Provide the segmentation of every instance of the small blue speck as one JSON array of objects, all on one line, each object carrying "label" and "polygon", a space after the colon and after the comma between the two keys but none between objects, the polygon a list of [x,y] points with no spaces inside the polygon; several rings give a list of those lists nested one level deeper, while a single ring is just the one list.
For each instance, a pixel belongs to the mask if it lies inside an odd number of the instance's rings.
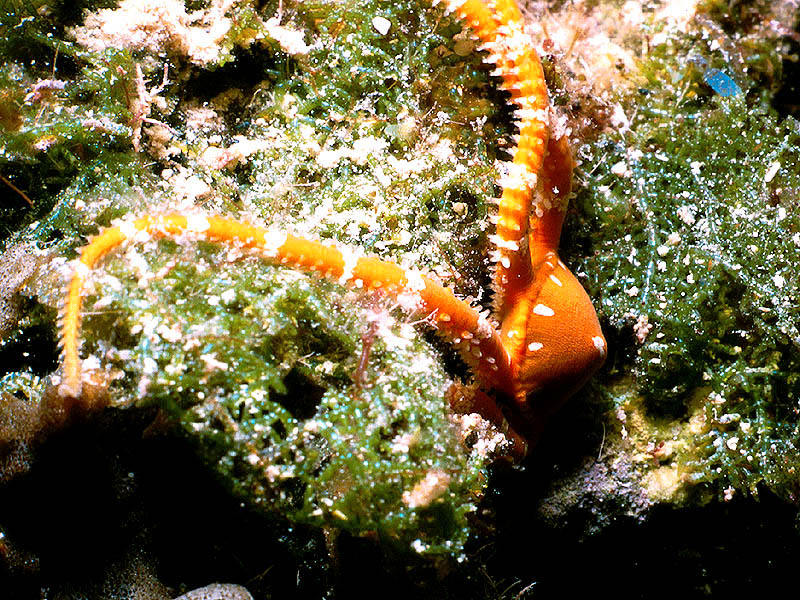
[{"label": "small blue speck", "polygon": [[717,93],[723,97],[730,97],[741,93],[741,89],[731,77],[724,72],[715,68],[707,70],[703,75],[705,82]]}]

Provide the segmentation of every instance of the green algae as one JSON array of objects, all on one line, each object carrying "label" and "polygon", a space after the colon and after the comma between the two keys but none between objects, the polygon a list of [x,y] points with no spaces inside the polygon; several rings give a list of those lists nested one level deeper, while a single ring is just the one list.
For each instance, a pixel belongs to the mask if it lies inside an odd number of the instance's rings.
[{"label": "green algae", "polygon": [[[131,72],[133,65],[130,53],[114,50],[98,55],[84,52],[63,37],[63,28],[56,26],[54,18],[28,16],[23,12],[2,13],[0,52],[5,57],[0,72],[4,108],[0,123],[0,173],[28,196],[32,206],[26,206],[18,193],[1,208],[4,226],[3,239],[39,219],[51,219],[61,192],[80,179],[103,172],[107,163],[113,173],[122,153],[130,164],[127,141],[131,135],[125,85],[119,73]],[[77,231],[62,232],[74,243]]]},{"label": "green algae", "polygon": [[[74,42],[46,36],[46,22],[24,20],[19,36],[52,39],[46,47],[73,61],[61,87],[34,106],[24,100],[39,80],[52,76],[30,63],[9,65],[8,88],[19,100],[1,139],[9,169],[25,163],[37,176],[61,151],[74,153],[45,201],[36,196],[37,211],[24,213],[25,226],[7,241],[8,247],[34,243],[42,257],[36,275],[14,290],[52,307],[59,304],[68,270],[61,255],[74,256],[81,239],[119,217],[199,204],[215,211],[263,221],[315,237],[346,241],[369,252],[439,271],[463,293],[482,293],[487,197],[494,194],[496,143],[509,129],[495,107],[497,98],[479,57],[453,40],[462,25],[438,12],[388,2],[285,6],[279,32],[266,25],[276,7],[265,7],[259,20],[251,11],[220,44],[219,60],[200,65],[170,51],[169,63],[138,46],[89,51]],[[463,447],[463,433],[450,414],[446,397],[451,381],[436,350],[390,303],[245,256],[239,250],[182,240],[149,241],[114,253],[98,268],[86,291],[83,356],[102,369],[114,408],[158,407],[220,477],[224,485],[250,503],[294,521],[379,537],[386,542],[418,553],[460,555],[470,530],[468,521],[485,486],[487,455]],[[300,54],[286,53],[278,37],[300,31],[309,46]],[[388,35],[380,34],[371,20],[378,13],[393,24]],[[52,309],[29,324],[54,328]],[[7,344],[24,335],[27,325],[21,322]],[[169,68],[165,86],[160,85],[165,63]],[[138,138],[142,154],[130,147]],[[164,160],[159,167],[146,154]]]},{"label": "green algae", "polygon": [[[443,400],[450,382],[433,351],[409,324],[395,321],[386,307],[364,308],[356,293],[344,293],[338,286],[252,259],[231,259],[226,250],[210,246],[162,241],[129,251],[122,259],[108,264],[88,299],[85,331],[105,333],[88,337],[84,353],[105,356],[116,405],[159,406],[191,434],[192,442],[233,490],[253,503],[301,521],[362,533],[375,531],[389,542],[431,553],[458,552],[466,538],[465,515],[475,509],[470,498],[482,489],[481,461],[461,451],[461,439]],[[430,473],[446,482],[444,487],[416,508],[405,496]]]},{"label": "green algae", "polygon": [[[510,131],[499,122],[489,82],[477,56],[461,57],[455,52],[452,36],[462,29],[453,19],[443,19],[440,13],[394,3],[343,4],[332,7],[303,2],[299,22],[313,22],[312,38],[315,42],[308,54],[273,69],[295,73],[254,98],[246,113],[246,138],[270,140],[270,147],[252,157],[247,166],[253,175],[238,192],[261,217],[271,221],[276,213],[291,226],[310,235],[347,242],[374,254],[439,271],[449,281],[455,272],[468,280],[452,282],[463,293],[479,294],[480,287],[473,274],[481,272],[486,241],[486,197],[494,192],[496,141]],[[364,13],[383,17],[392,24],[387,35],[381,35]]]},{"label": "green algae", "polygon": [[[457,21],[424,6],[387,2],[283,5],[280,26],[300,33],[307,49],[290,54],[265,24],[279,8],[243,3],[233,32],[221,42],[217,60],[199,66],[173,50],[156,56],[145,49],[82,50],[48,19],[5,21],[2,76],[2,173],[30,193],[35,206],[2,215],[9,245],[34,242],[52,256],[73,256],[83,237],[121,216],[194,205],[345,243],[405,264],[433,270],[461,294],[482,297],[489,277],[485,262],[487,198],[496,194],[494,160],[502,157],[510,114]],[[615,351],[605,379],[614,406],[628,412],[627,428],[638,440],[658,442],[644,459],[670,469],[679,492],[652,496],[678,502],[690,483],[721,497],[763,486],[788,499],[797,498],[798,280],[792,268],[799,249],[797,122],[777,117],[768,105],[781,80],[780,57],[768,39],[731,35],[731,22],[720,29],[715,8],[686,35],[671,34],[651,48],[635,77],[638,90],[617,99],[635,119],[624,133],[608,133],[584,146],[576,187],[580,189],[564,243],[566,255],[592,293]],[[448,419],[442,358],[384,302],[208,245],[183,240],[146,243],[115,254],[100,268],[86,305],[84,356],[96,356],[109,376],[114,406],[157,406],[166,412],[228,486],[249,502],[301,522],[370,535],[427,553],[460,553],[469,531],[468,520],[484,488],[485,458],[460,446],[460,434]],[[22,292],[50,307],[30,313],[2,345],[16,348],[36,326],[54,331],[64,263],[57,263]],[[158,88],[165,63],[170,69],[162,107],[150,115],[173,129],[165,142],[158,125],[143,126],[141,154],[132,151],[136,64],[141,66],[147,90]],[[67,85],[31,103],[25,100],[37,81],[55,76]],[[712,76],[722,72],[738,89],[723,99]],[[548,76],[560,85],[569,75],[547,60]],[[414,500],[411,494],[429,476],[433,491]],[[38,61],[26,62],[20,49],[33,40]],[[375,29],[374,15],[391,23],[386,35]],[[89,118],[106,124],[101,128],[80,126]],[[560,90],[556,104],[569,104]],[[651,23],[647,34],[663,33]]]},{"label": "green algae", "polygon": [[[642,438],[665,440],[682,448],[666,461],[679,470],[681,482],[707,485],[718,494],[729,499],[734,491],[756,492],[761,484],[784,498],[797,501],[799,425],[797,400],[800,396],[800,285],[795,266],[800,250],[800,219],[796,199],[800,178],[800,126],[793,118],[780,119],[768,105],[769,98],[729,55],[735,47],[738,61],[752,65],[749,56],[779,64],[778,48],[765,56],[766,41],[756,50],[723,35],[703,13],[696,18],[695,37],[670,37],[650,53],[641,68],[646,81],[625,103],[636,103],[636,116],[625,134],[604,137],[584,149],[586,160],[595,167],[580,174],[586,184],[578,200],[586,215],[585,231],[596,231],[593,255],[582,263],[602,318],[621,334],[612,373],[630,374],[644,404],[634,409],[628,392],[614,397],[617,405],[633,412],[644,410]],[[708,78],[709,69],[726,70],[736,87],[720,91]]]}]

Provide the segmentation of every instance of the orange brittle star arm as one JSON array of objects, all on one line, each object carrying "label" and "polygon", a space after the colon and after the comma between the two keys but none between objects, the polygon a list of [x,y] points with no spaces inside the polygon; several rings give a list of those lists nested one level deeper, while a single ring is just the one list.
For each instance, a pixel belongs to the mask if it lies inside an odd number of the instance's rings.
[{"label": "orange brittle star arm", "polygon": [[496,0],[489,6],[481,0],[446,0],[448,7],[466,21],[489,53],[485,60],[496,64],[496,70],[517,109],[519,133],[513,159],[500,183],[503,189],[497,214],[493,219],[496,225],[494,260],[498,262],[495,274],[496,315],[501,324],[501,339],[510,357],[512,368],[512,396],[517,411],[528,421],[541,422],[542,416],[556,407],[575,391],[605,361],[606,345],[594,308],[579,282],[558,258],[557,249],[570,192],[573,162],[566,137],[548,141],[548,93],[540,61],[530,39],[524,32],[522,17],[514,0]]},{"label": "orange brittle star arm", "polygon": [[123,243],[142,241],[150,237],[188,237],[232,244],[257,251],[270,261],[310,273],[317,273],[340,282],[369,290],[382,289],[419,314],[429,317],[439,332],[454,343],[466,361],[483,381],[510,381],[510,363],[496,328],[481,314],[466,302],[455,297],[452,291],[419,272],[404,269],[396,264],[272,230],[227,218],[201,215],[167,214],[159,217],[148,216],[120,223],[104,230],[83,249],[72,276],[61,322],[61,342],[63,349],[62,383],[59,390],[62,395],[78,397],[82,389],[82,369],[79,354],[81,309],[84,286],[89,273],[101,258]]},{"label": "orange brittle star arm", "polygon": [[529,242],[532,278],[527,288],[515,291],[516,296],[510,298],[501,317],[501,335],[512,364],[514,389],[512,396],[518,414],[523,415],[524,425],[516,424],[518,431],[532,442],[537,436],[537,428],[568,398],[577,391],[604,362],[607,352],[606,343],[593,305],[582,285],[559,258],[557,250],[571,184],[572,158],[565,137],[549,142],[548,151],[540,176],[540,195],[554,205],[563,204],[564,208],[554,208],[539,216],[532,214],[530,219]]},{"label": "orange brittle star arm", "polygon": [[[149,236],[187,236],[233,244],[259,251],[268,259],[303,271],[317,273],[366,289],[382,289],[426,317],[457,346],[482,383],[512,398],[518,419],[512,424],[532,440],[536,432],[525,424],[540,424],[544,416],[575,391],[603,362],[607,348],[593,306],[579,282],[558,258],[557,248],[571,182],[572,160],[565,137],[548,143],[549,104],[543,71],[531,41],[524,32],[521,15],[513,0],[497,0],[489,7],[480,0],[447,0],[448,8],[460,16],[482,42],[503,83],[517,107],[519,133],[512,160],[500,182],[503,189],[495,222],[496,287],[499,328],[466,302],[426,276],[385,261],[226,218],[175,214],[137,219],[104,230],[82,252],[69,289],[62,322],[63,367],[62,394],[78,396],[81,392],[82,372],[78,351],[81,304],[85,279],[98,260],[120,244]],[[502,420],[498,410],[480,411],[495,422]]]},{"label": "orange brittle star arm", "polygon": [[497,263],[495,278],[496,306],[502,311],[505,304],[512,303],[518,291],[527,288],[532,278],[531,264],[528,247],[529,214],[541,215],[546,206],[534,203],[538,174],[544,161],[549,133],[549,103],[547,87],[540,60],[530,38],[524,31],[524,22],[514,0],[496,0],[490,8],[481,0],[446,0],[447,7],[465,21],[482,43],[481,49],[488,51],[484,61],[495,65],[494,75],[503,79],[500,87],[509,93],[516,110],[518,133],[512,161],[505,164],[506,171],[500,179],[502,194],[497,201],[498,211],[492,220],[496,226],[496,233],[491,239],[497,248],[492,257]]}]

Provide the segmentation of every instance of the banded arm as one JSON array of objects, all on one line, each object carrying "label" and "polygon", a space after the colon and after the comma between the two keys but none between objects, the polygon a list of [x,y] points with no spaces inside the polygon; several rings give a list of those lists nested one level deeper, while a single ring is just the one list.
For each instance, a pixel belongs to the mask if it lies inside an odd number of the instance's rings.
[{"label": "banded arm", "polygon": [[104,230],[83,249],[72,276],[61,322],[61,342],[63,349],[62,382],[58,391],[65,396],[79,397],[82,389],[81,361],[79,356],[81,311],[85,283],[90,272],[104,256],[122,244],[141,242],[151,237],[168,237],[189,236],[196,239],[224,243],[257,250],[271,262],[311,273],[316,273],[342,283],[369,290],[381,289],[393,297],[403,297],[403,304],[418,314],[428,318],[440,333],[455,344],[466,361],[484,383],[510,381],[510,361],[498,333],[487,318],[466,302],[455,297],[452,291],[417,271],[403,269],[396,264],[273,230],[218,216],[167,214],[160,216],[148,216],[124,222]]},{"label": "banded arm", "polygon": [[495,279],[496,305],[501,308],[506,302],[505,296],[514,296],[517,291],[527,288],[533,276],[528,245],[529,215],[543,216],[550,206],[546,199],[539,203],[535,194],[538,176],[544,160],[549,133],[549,98],[541,62],[529,36],[525,34],[522,16],[514,0],[497,0],[489,6],[480,0],[447,0],[447,7],[466,22],[488,53],[484,60],[495,65],[494,75],[502,79],[501,88],[509,92],[512,103],[518,108],[515,112],[518,130],[512,161],[505,165],[506,172],[499,180],[503,192],[498,200],[498,214],[492,219],[496,226],[496,234],[491,238],[496,247],[492,257],[497,263]]}]

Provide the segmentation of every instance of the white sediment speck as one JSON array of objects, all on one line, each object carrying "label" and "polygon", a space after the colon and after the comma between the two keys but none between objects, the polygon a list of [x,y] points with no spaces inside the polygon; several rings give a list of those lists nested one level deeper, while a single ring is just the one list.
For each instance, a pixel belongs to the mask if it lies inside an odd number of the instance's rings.
[{"label": "white sediment speck", "polygon": [[767,183],[771,182],[779,170],[781,166],[780,161],[774,161],[769,167],[766,172],[763,180]]},{"label": "white sediment speck", "polygon": [[372,19],[372,24],[374,28],[379,34],[383,35],[387,34],[391,26],[391,22],[387,19],[381,16],[377,16]]},{"label": "white sediment speck", "polygon": [[628,167],[627,163],[624,161],[620,161],[616,163],[611,167],[611,172],[616,175],[621,177],[625,175],[627,171]]},{"label": "white sediment speck", "polygon": [[696,221],[693,207],[687,206],[682,206],[677,209],[677,216],[686,224],[692,226]]},{"label": "white sediment speck", "polygon": [[150,375],[155,374],[158,370],[158,364],[153,358],[149,357],[145,357],[143,360],[143,365],[142,369],[143,373]]}]

